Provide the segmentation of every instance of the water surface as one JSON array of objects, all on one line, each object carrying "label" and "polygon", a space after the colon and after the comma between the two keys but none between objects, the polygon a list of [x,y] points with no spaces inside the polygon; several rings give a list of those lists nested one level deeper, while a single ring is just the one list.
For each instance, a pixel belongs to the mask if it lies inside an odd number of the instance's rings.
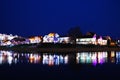
[{"label": "water surface", "polygon": [[11,51],[0,51],[0,77],[6,79],[4,78],[15,79],[26,79],[24,78],[31,79],[38,79],[51,80],[55,79],[56,80],[64,80],[69,79],[78,80],[82,79],[93,80],[114,79],[119,78],[120,68],[120,52],[111,51],[109,52],[87,52],[69,53],[18,53]]}]

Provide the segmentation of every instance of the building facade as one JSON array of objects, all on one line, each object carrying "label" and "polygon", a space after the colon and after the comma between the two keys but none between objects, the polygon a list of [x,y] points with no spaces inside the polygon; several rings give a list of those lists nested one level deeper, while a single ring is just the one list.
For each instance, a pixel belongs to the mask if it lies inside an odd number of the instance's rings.
[{"label": "building facade", "polygon": [[93,37],[87,38],[88,37],[84,38],[86,37],[82,38],[77,38],[76,40],[76,44],[81,44],[85,45],[89,44],[98,45],[107,45],[107,40],[102,38],[101,36],[98,38],[97,39],[95,34]]}]

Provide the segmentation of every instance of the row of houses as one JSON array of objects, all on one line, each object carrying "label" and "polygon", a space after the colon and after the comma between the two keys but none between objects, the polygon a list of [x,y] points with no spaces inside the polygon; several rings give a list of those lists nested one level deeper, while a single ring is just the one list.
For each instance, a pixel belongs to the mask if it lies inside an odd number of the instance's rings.
[{"label": "row of houses", "polygon": [[51,33],[47,35],[46,35],[43,37],[36,37],[38,36],[30,38],[29,37],[30,43],[42,43],[40,42],[45,43],[69,43],[73,44],[75,42],[77,44],[82,44],[87,45],[88,44],[101,45],[107,45],[107,43],[108,39],[101,36],[97,37],[95,33],[94,36],[90,37],[86,36],[85,38],[85,36],[80,38],[76,38],[76,39],[73,43],[73,39],[72,41],[71,37],[61,37],[56,33]]},{"label": "row of houses", "polygon": [[108,38],[106,36],[106,38],[101,36],[97,36],[95,33],[93,36],[84,36],[80,38],[76,38],[74,41],[70,38],[72,37],[68,37],[66,36],[62,37],[57,33],[49,33],[48,35],[42,36],[35,36],[27,38],[20,37],[16,36],[12,36],[12,38],[11,39],[5,38],[1,38],[2,37],[4,37],[0,35],[0,40],[1,41],[0,44],[2,46],[8,45],[12,45],[27,44],[42,43],[60,43],[69,44],[67,43],[74,44],[81,44],[86,45],[90,44],[97,45],[107,45]]},{"label": "row of houses", "polygon": [[43,36],[45,37],[40,36],[36,36],[32,37],[29,38],[31,44],[32,43],[67,43],[65,44],[70,43],[71,43],[71,41],[70,37],[61,37],[56,33],[48,33],[50,34]]},{"label": "row of houses", "polygon": [[15,38],[18,38],[18,36],[16,35],[9,34],[11,35],[4,34],[1,34],[0,32],[0,45],[3,46],[7,45],[11,45],[11,40]]}]

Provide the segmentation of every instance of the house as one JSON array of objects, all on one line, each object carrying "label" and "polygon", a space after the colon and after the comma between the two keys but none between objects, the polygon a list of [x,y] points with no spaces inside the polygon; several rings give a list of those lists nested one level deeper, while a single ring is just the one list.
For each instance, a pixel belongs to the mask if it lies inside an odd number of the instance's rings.
[{"label": "house", "polygon": [[30,43],[30,44],[37,43],[41,43],[42,41],[42,36],[36,36],[32,37],[28,38],[28,39]]},{"label": "house", "polygon": [[87,45],[87,44],[100,45],[107,45],[107,39],[106,39],[101,36],[96,36],[96,34],[93,35],[95,36],[85,36],[81,38],[76,38],[76,44],[82,44]]},{"label": "house", "polygon": [[97,44],[96,41],[96,35],[92,36],[94,37],[89,36],[85,36],[81,38],[76,38],[76,44],[83,44],[87,45],[88,44],[92,44],[96,45]]},{"label": "house", "polygon": [[70,37],[59,37],[59,43],[70,43]]},{"label": "house", "polygon": [[58,43],[59,41],[59,35],[56,33],[49,33],[49,34],[44,36],[43,39],[43,43]]}]

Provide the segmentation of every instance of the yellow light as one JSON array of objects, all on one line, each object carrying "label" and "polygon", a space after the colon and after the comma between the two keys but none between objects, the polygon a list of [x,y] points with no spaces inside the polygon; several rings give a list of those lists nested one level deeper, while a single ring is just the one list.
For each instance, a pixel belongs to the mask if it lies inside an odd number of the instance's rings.
[{"label": "yellow light", "polygon": [[111,57],[114,57],[115,56],[115,52],[113,51],[111,51]]},{"label": "yellow light", "polygon": [[54,35],[54,33],[49,33],[48,35],[49,37],[53,37]]}]

